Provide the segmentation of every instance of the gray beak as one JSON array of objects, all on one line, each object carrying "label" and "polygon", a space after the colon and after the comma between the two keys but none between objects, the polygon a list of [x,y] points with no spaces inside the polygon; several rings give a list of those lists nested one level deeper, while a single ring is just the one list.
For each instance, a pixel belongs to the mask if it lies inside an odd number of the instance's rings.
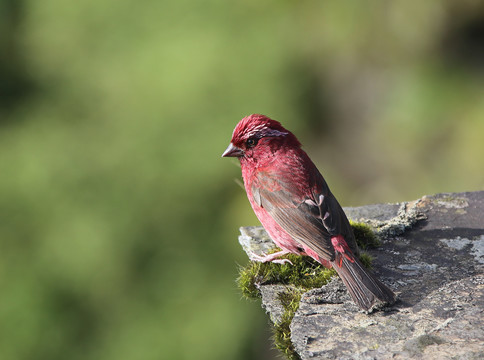
[{"label": "gray beak", "polygon": [[222,157],[240,157],[244,155],[244,154],[243,150],[235,146],[231,143],[229,145],[222,155]]}]

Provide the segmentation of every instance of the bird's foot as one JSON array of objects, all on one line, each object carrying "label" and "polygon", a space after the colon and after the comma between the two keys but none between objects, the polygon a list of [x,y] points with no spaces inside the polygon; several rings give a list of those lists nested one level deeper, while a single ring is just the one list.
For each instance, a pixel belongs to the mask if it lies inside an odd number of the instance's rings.
[{"label": "bird's foot", "polygon": [[289,253],[291,252],[287,251],[288,250],[283,250],[278,252],[274,253],[268,255],[262,252],[262,256],[254,253],[255,252],[250,252],[249,256],[252,261],[263,262],[261,263],[270,262],[281,264],[289,263],[289,264],[293,265],[293,263],[288,259],[280,259],[280,257]]},{"label": "bird's foot", "polygon": [[274,263],[281,264],[289,263],[287,264],[295,265],[288,259],[276,259],[271,261]]}]

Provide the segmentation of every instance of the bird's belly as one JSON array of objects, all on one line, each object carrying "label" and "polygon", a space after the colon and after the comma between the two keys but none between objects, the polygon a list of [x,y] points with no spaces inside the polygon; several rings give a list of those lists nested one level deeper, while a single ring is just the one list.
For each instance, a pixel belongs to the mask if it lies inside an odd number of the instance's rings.
[{"label": "bird's belly", "polygon": [[263,208],[257,208],[259,209],[254,208],[256,215],[270,237],[279,248],[290,251],[291,253],[300,254],[304,253],[303,247],[298,243],[285,231],[281,228]]}]

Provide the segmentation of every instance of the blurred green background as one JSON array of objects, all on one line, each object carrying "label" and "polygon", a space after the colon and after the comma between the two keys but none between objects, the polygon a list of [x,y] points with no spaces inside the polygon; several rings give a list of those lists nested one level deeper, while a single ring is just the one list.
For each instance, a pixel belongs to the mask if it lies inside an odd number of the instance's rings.
[{"label": "blurred green background", "polygon": [[273,359],[266,317],[258,304],[242,300],[234,282],[238,265],[247,261],[237,242],[238,226],[257,224],[244,192],[234,180],[241,176],[234,160],[220,158],[240,117],[259,112],[277,119],[298,135],[343,206],[412,200],[426,194],[484,189],[484,7],[482,1],[243,1],[82,0],[0,0],[0,359]]}]

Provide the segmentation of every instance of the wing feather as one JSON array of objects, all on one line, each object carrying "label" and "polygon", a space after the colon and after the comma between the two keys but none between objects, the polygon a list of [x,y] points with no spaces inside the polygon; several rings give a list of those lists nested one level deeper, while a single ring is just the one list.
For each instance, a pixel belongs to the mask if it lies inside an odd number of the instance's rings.
[{"label": "wing feather", "polygon": [[[296,241],[314,251],[322,258],[329,261],[335,261],[335,251],[331,242],[331,236],[343,235],[354,254],[358,252],[352,231],[343,210],[327,186],[322,176],[318,173],[317,182],[308,196],[301,196],[285,181],[283,177],[272,177],[268,180],[269,173],[259,173],[260,181],[256,182],[259,186],[254,185],[252,189],[254,201],[264,208],[277,224],[289,234]],[[271,187],[260,186],[267,183],[271,183]],[[278,189],[273,191],[270,189]]]}]

